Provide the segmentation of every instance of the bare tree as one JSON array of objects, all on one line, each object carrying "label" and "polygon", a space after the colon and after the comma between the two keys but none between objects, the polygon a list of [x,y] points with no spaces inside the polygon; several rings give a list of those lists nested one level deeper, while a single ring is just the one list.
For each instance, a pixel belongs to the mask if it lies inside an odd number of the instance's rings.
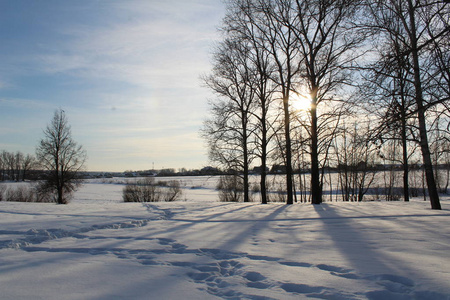
[{"label": "bare tree", "polygon": [[248,67],[249,49],[244,41],[238,37],[229,37],[219,46],[214,56],[215,61],[212,74],[205,78],[205,84],[220,98],[211,106],[211,119],[206,122],[203,131],[203,135],[209,143],[210,158],[221,165],[242,175],[244,191],[244,202],[249,202],[249,167],[254,157],[250,145],[250,138],[252,134],[251,121],[254,97],[254,91],[250,85],[252,75]]},{"label": "bare tree", "polygon": [[239,0],[228,3],[228,12],[225,18],[223,30],[229,35],[238,37],[245,44],[247,49],[246,53],[247,57],[246,64],[242,66],[247,68],[249,72],[248,81],[249,88],[253,89],[255,98],[253,102],[255,107],[251,111],[254,120],[251,120],[254,124],[253,137],[255,145],[255,155],[261,160],[260,172],[261,178],[260,182],[261,198],[261,203],[265,204],[268,202],[267,197],[267,186],[266,181],[268,165],[268,157],[271,151],[270,145],[274,135],[273,124],[277,116],[271,111],[274,100],[274,94],[276,89],[276,85],[272,80],[276,68],[271,55],[269,44],[264,34],[261,30],[264,27],[249,21],[254,19],[254,16],[257,12],[254,6],[255,2],[250,0]]},{"label": "bare tree", "polygon": [[357,11],[358,1],[339,0],[335,1],[305,0],[296,0],[294,8],[296,16],[296,26],[292,26],[292,32],[299,46],[301,58],[299,79],[295,86],[296,92],[310,98],[311,106],[309,110],[310,120],[310,126],[309,130],[311,141],[310,147],[311,165],[311,203],[316,204],[322,203],[322,182],[320,178],[319,146],[320,118],[324,119],[321,124],[329,124],[329,118],[342,115],[336,112],[330,113],[324,112],[320,113],[319,106],[335,101],[339,100],[334,94],[345,84],[349,84],[351,76],[347,70],[359,56],[355,51],[364,39],[364,35],[356,34],[351,23],[353,17]]},{"label": "bare tree", "polygon": [[374,164],[376,151],[375,145],[371,143],[368,138],[369,126],[365,125],[366,127],[354,123],[352,128],[348,129],[343,125],[339,135],[335,140],[338,173],[339,177],[338,179],[341,191],[343,201],[362,201],[365,194],[367,193],[375,178]]},{"label": "bare tree", "polygon": [[5,152],[2,154],[4,154],[3,158],[5,165],[7,173],[8,179],[11,180],[15,180],[15,174],[14,176],[15,168],[15,156],[13,152]]},{"label": "bare tree", "polygon": [[15,181],[19,181],[21,177],[22,163],[23,165],[24,156],[22,152],[19,151],[15,153],[14,158],[14,179]]},{"label": "bare tree", "polygon": [[274,0],[276,1],[253,0],[236,1],[243,4],[241,7],[245,13],[246,21],[254,26],[264,41],[264,50],[268,52],[275,66],[271,77],[277,86],[278,98],[282,101],[283,113],[284,135],[284,143],[283,148],[286,171],[286,189],[287,195],[286,204],[293,204],[293,177],[292,160],[290,100],[293,82],[298,71],[299,59],[298,45],[292,31],[295,19],[295,12],[292,8],[293,1]]},{"label": "bare tree", "polygon": [[22,174],[22,181],[25,181],[26,177],[26,176],[30,170],[32,170],[36,165],[36,161],[35,157],[29,154],[28,154],[23,158],[21,166]]},{"label": "bare tree", "polygon": [[[401,31],[401,26],[396,19],[389,18],[392,26],[394,26],[393,22],[397,22],[396,26],[398,30],[396,34],[387,33],[383,43],[374,42],[374,48],[379,56],[379,60],[367,67],[363,76],[364,80],[359,95],[364,105],[379,123],[373,130],[371,139],[381,147],[383,143],[392,140],[397,140],[401,143],[402,153],[402,158],[399,162],[403,168],[403,191],[404,201],[409,201],[409,158],[410,154],[408,150],[411,142],[418,142],[416,135],[415,125],[416,119],[413,111],[414,96],[410,91],[414,90],[412,73],[411,75],[409,62],[402,54],[403,49],[401,39],[403,35],[398,35]],[[381,18],[389,16],[388,12],[383,12],[384,16],[377,16]]]},{"label": "bare tree", "polygon": [[441,209],[436,183],[434,175],[429,143],[426,114],[427,110],[443,101],[437,101],[429,94],[432,90],[428,84],[428,62],[432,52],[439,53],[439,49],[448,43],[449,30],[448,21],[443,15],[448,5],[443,1],[435,1],[427,2],[416,0],[389,0],[387,1],[368,1],[368,9],[374,17],[370,27],[383,34],[388,34],[397,37],[403,59],[408,61],[409,65],[408,71],[410,72],[414,89],[413,99],[418,122],[419,141],[431,205],[432,209]]},{"label": "bare tree", "polygon": [[84,149],[73,140],[70,126],[64,110],[60,109],[55,111],[53,118],[44,131],[44,137],[39,143],[36,150],[36,157],[41,167],[46,171],[44,180],[40,187],[40,191],[54,195],[56,203],[61,204],[66,204],[70,196],[80,184],[79,172],[83,169],[86,158],[86,153]]}]

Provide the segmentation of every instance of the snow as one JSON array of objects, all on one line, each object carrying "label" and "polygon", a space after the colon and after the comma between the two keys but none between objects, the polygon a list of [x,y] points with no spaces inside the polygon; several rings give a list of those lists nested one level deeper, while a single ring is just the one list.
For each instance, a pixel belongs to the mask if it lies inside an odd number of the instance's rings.
[{"label": "snow", "polygon": [[169,203],[121,203],[121,191],[124,185],[93,180],[83,186],[69,205],[0,202],[0,299],[302,299],[306,298],[333,299],[450,299],[450,199],[442,198],[443,211],[431,210],[428,202],[416,199],[408,203],[401,202],[325,203],[321,205],[299,204],[288,206],[283,204],[231,203],[218,203],[213,179],[191,178],[185,185],[182,200]]}]

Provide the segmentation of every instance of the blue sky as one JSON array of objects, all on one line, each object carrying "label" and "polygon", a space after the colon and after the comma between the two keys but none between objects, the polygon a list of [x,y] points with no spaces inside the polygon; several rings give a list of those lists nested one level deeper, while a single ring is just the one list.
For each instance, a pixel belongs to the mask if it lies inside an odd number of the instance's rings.
[{"label": "blue sky", "polygon": [[224,6],[221,0],[198,0],[194,1],[172,0],[155,1],[151,0],[134,1],[92,0],[63,1],[57,0],[0,0],[0,150],[17,151],[33,154],[44,129],[58,108],[64,109],[71,125],[74,139],[85,147],[89,156],[87,168],[92,171],[116,171],[150,169],[154,163],[155,168],[200,168],[208,164],[204,142],[199,136],[199,130],[207,114],[207,100],[213,96],[202,86],[199,77],[210,70],[210,53],[215,41],[219,39],[218,27],[224,14]]}]

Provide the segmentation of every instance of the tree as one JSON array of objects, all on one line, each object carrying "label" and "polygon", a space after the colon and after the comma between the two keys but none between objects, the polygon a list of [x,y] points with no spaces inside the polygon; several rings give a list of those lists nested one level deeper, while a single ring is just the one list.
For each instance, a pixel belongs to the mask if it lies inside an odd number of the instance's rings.
[{"label": "tree", "polygon": [[413,77],[410,71],[411,67],[409,61],[402,54],[403,49],[402,42],[403,38],[406,34],[398,19],[392,17],[392,12],[382,10],[381,14],[375,14],[376,23],[381,23],[388,22],[392,28],[396,28],[396,32],[385,32],[382,44],[377,41],[374,44],[379,59],[367,67],[367,71],[363,77],[365,80],[362,85],[360,92],[360,96],[370,113],[374,115],[379,122],[378,126],[373,131],[373,141],[384,143],[392,140],[401,142],[402,154],[402,159],[395,162],[401,163],[403,170],[403,191],[404,201],[409,201],[409,158],[410,154],[408,150],[410,141],[418,142],[414,128],[415,121],[414,106],[414,97],[411,92],[415,89],[412,83]]},{"label": "tree", "polygon": [[336,137],[335,142],[338,173],[338,183],[340,186],[343,201],[356,201],[361,202],[364,196],[368,191],[375,178],[375,171],[373,170],[375,159],[376,150],[375,145],[370,142],[367,138],[370,130],[368,124],[364,126],[355,122],[352,128],[346,128],[344,124],[341,129],[340,136]]},{"label": "tree", "polygon": [[22,173],[22,181],[25,181],[28,170],[29,171],[33,169],[36,163],[36,160],[32,155],[28,154],[23,158],[21,165]]},{"label": "tree", "polygon": [[[365,36],[355,32],[351,22],[357,11],[359,1],[343,0],[330,1],[314,0],[296,0],[294,8],[296,18],[295,25],[291,30],[297,41],[301,57],[299,79],[293,87],[301,96],[310,98],[311,104],[309,111],[310,125],[308,130],[310,135],[311,181],[311,203],[316,204],[322,203],[322,190],[323,182],[320,178],[320,151],[322,147],[325,157],[329,148],[329,143],[322,143],[320,134],[329,132],[330,128],[326,129],[329,125],[332,118],[339,118],[342,114],[341,105],[337,105],[337,110],[331,113],[326,112],[326,109],[332,107],[332,103],[337,101],[335,94],[343,85],[349,85],[351,77],[348,69],[359,56],[356,50],[364,40]],[[319,107],[326,106],[325,111]]]},{"label": "tree", "polygon": [[202,135],[208,140],[210,159],[221,164],[229,170],[237,171],[242,177],[243,182],[244,202],[249,202],[249,167],[253,159],[252,150],[249,146],[249,139],[252,133],[251,122],[253,103],[255,96],[254,90],[249,85],[251,73],[248,67],[248,47],[240,37],[228,37],[219,46],[214,56],[215,61],[212,74],[205,78],[205,84],[220,98],[211,106],[211,119],[205,122]]},{"label": "tree", "polygon": [[287,195],[286,204],[293,204],[294,200],[292,157],[291,128],[290,99],[292,92],[292,87],[294,79],[298,71],[298,44],[291,30],[295,25],[293,24],[295,12],[291,8],[291,1],[273,1],[273,5],[267,4],[260,5],[264,16],[261,22],[268,25],[263,29],[268,42],[268,49],[272,56],[276,66],[273,78],[277,85],[282,99],[284,116],[284,149],[286,172],[286,189]]},{"label": "tree", "polygon": [[23,162],[24,158],[24,156],[22,152],[19,151],[15,153],[14,158],[14,173],[13,171],[15,181],[19,181],[21,176],[20,175]]},{"label": "tree", "polygon": [[[440,59],[441,47],[447,47],[450,28],[448,24],[448,5],[444,1],[394,0],[388,1],[368,1],[369,12],[374,16],[372,27],[382,34],[397,35],[402,57],[409,62],[408,72],[412,78],[414,107],[418,122],[419,141],[431,205],[432,209],[441,209],[433,168],[428,135],[426,113],[432,107],[449,99],[433,99],[432,90],[429,85],[429,61],[434,52],[438,66],[448,66],[448,62]],[[441,67],[439,73],[445,80],[446,72]],[[434,78],[442,78],[435,73]]]},{"label": "tree", "polygon": [[81,183],[79,176],[79,172],[83,169],[86,158],[86,153],[84,149],[73,140],[70,126],[64,110],[60,109],[55,111],[53,118],[44,131],[44,137],[39,143],[36,150],[36,157],[41,167],[46,171],[44,180],[40,186],[40,191],[44,193],[48,193],[53,195],[57,204],[66,204],[70,196],[77,188]]},{"label": "tree", "polygon": [[276,84],[278,97],[282,103],[283,111],[284,143],[283,148],[286,171],[286,187],[287,197],[286,204],[293,204],[293,178],[292,159],[291,136],[291,118],[289,109],[290,105],[290,96],[292,92],[292,85],[298,69],[298,48],[293,34],[291,28],[295,25],[291,22],[295,19],[295,14],[291,7],[291,1],[285,1],[279,0],[275,1],[253,0],[235,0],[236,6],[241,12],[245,18],[246,25],[241,22],[241,28],[237,28],[238,31],[247,26],[251,31],[246,32],[257,32],[258,38],[265,43],[259,43],[260,50],[267,54],[273,62],[274,67],[271,73],[271,79]]},{"label": "tree", "polygon": [[260,179],[261,201],[262,204],[267,204],[268,200],[267,191],[267,171],[268,157],[271,151],[270,145],[274,136],[273,123],[277,115],[270,111],[274,101],[274,96],[276,85],[272,80],[276,67],[271,55],[268,41],[261,30],[264,27],[249,21],[254,19],[255,10],[254,3],[250,0],[238,0],[233,2],[228,2],[228,12],[224,22],[224,26],[223,31],[229,36],[234,36],[240,39],[242,43],[246,44],[246,55],[247,57],[246,64],[241,65],[248,70],[247,83],[246,83],[253,92],[255,98],[253,102],[254,108],[250,111],[252,115],[252,121],[254,126],[253,133],[255,148],[254,154],[261,160],[260,172],[261,180]]}]

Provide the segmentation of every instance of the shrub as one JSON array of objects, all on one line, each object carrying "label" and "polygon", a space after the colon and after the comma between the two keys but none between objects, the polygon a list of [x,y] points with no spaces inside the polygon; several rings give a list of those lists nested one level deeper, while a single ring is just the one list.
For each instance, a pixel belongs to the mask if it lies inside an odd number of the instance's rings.
[{"label": "shrub", "polygon": [[164,187],[162,188],[157,184],[155,184],[154,178],[148,176],[147,178],[133,182],[128,182],[123,190],[123,198],[124,202],[151,202],[166,201],[166,202],[178,200],[182,193],[180,185],[178,181],[174,181],[164,182]]},{"label": "shrub", "polygon": [[36,185],[23,185],[19,186],[12,186],[7,188],[4,186],[0,187],[0,199],[5,201],[20,202],[51,202],[49,195],[40,193]]},{"label": "shrub", "polygon": [[252,185],[251,186],[251,192],[254,194],[260,193],[261,192],[261,188],[260,184],[256,184],[256,183]]},{"label": "shrub", "polygon": [[4,193],[6,189],[6,186],[4,184],[0,184],[0,201],[3,201],[4,199]]},{"label": "shrub", "polygon": [[30,188],[24,186],[20,186],[18,187],[12,188],[8,188],[6,192],[6,196],[5,197],[7,201],[20,202],[34,202],[34,198],[33,200],[35,194],[31,192]]},{"label": "shrub", "polygon": [[177,200],[181,197],[182,193],[180,182],[175,180],[174,180],[167,182],[167,184],[165,190],[163,194],[163,201],[170,202]]},{"label": "shrub", "polygon": [[244,192],[243,182],[242,178],[236,175],[230,175],[228,176],[221,176],[217,188],[219,191],[219,200],[222,202],[240,202],[243,197],[243,190]]}]

